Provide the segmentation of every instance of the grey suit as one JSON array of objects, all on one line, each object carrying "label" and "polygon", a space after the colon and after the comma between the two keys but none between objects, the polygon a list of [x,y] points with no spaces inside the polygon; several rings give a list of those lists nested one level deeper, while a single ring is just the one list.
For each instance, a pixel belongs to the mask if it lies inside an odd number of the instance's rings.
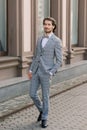
[{"label": "grey suit", "polygon": [[[36,51],[30,68],[31,72],[32,70],[33,76],[31,80],[30,87],[30,95],[39,111],[43,111],[42,118],[43,119],[47,119],[48,115],[49,101],[49,89],[50,85],[49,80],[50,76],[50,72],[54,75],[57,71],[62,63],[62,50],[61,41],[58,37],[53,34],[49,39],[44,48],[42,48],[42,45],[41,45],[43,37],[40,37],[37,42],[37,44]],[[37,96],[37,91],[39,87],[40,83],[41,85],[42,91],[42,95],[43,105],[39,99],[38,94]]]}]

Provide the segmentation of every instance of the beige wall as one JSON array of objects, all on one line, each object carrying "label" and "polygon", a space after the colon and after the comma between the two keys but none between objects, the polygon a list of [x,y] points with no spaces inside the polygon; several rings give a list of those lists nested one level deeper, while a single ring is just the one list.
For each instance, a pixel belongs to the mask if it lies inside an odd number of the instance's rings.
[{"label": "beige wall", "polygon": [[24,52],[28,52],[31,51],[31,1],[29,0],[23,0],[23,27],[24,33],[23,34],[24,40],[23,38],[24,46]]}]

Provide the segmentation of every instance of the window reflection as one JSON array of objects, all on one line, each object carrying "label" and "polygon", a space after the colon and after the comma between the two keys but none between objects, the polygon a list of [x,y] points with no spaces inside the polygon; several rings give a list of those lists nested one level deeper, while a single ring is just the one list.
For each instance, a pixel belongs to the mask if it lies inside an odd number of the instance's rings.
[{"label": "window reflection", "polygon": [[6,51],[7,50],[6,37],[6,0],[0,0],[0,52]]},{"label": "window reflection", "polygon": [[40,35],[43,31],[43,24],[42,24],[44,17],[46,17],[50,16],[50,0],[38,0],[38,26],[39,24],[38,29],[38,35]]},{"label": "window reflection", "polygon": [[74,46],[75,45],[78,43],[78,0],[71,0],[71,42]]}]

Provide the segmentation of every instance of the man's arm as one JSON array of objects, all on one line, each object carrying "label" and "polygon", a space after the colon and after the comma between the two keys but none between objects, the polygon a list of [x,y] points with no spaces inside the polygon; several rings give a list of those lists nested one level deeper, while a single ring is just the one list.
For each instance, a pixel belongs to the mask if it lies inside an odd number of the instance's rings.
[{"label": "man's arm", "polygon": [[28,78],[31,79],[32,77],[32,73],[35,62],[36,57],[37,53],[37,45],[36,47],[32,61],[32,62],[29,69],[28,74]]},{"label": "man's arm", "polygon": [[34,68],[35,61],[37,54],[37,45],[33,56],[32,62],[30,66],[29,71],[32,72],[33,70],[33,66]]},{"label": "man's arm", "polygon": [[56,41],[55,48],[54,52],[55,51],[56,62],[54,66],[50,72],[54,75],[62,64],[62,56],[63,58],[62,53],[62,49],[61,40],[57,42]]},{"label": "man's arm", "polygon": [[28,74],[28,78],[31,79],[32,77],[32,73],[35,61],[36,55],[36,50],[38,49],[36,49],[33,57],[32,62],[30,66]]}]

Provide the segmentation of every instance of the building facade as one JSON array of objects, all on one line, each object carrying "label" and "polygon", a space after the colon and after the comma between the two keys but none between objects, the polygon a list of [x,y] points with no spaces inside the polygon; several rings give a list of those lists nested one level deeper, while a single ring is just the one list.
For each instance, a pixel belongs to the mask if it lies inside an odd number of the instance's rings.
[{"label": "building facade", "polygon": [[87,60],[87,0],[0,0],[0,76],[0,80],[7,79],[20,76],[26,76],[30,64],[31,64],[34,51],[36,44],[37,37],[43,32],[42,22],[44,17],[46,17],[50,16],[55,18],[57,22],[57,26],[56,35],[62,39],[63,51],[63,66],[67,65],[68,64],[72,64],[75,62],[79,62],[83,60]]}]

